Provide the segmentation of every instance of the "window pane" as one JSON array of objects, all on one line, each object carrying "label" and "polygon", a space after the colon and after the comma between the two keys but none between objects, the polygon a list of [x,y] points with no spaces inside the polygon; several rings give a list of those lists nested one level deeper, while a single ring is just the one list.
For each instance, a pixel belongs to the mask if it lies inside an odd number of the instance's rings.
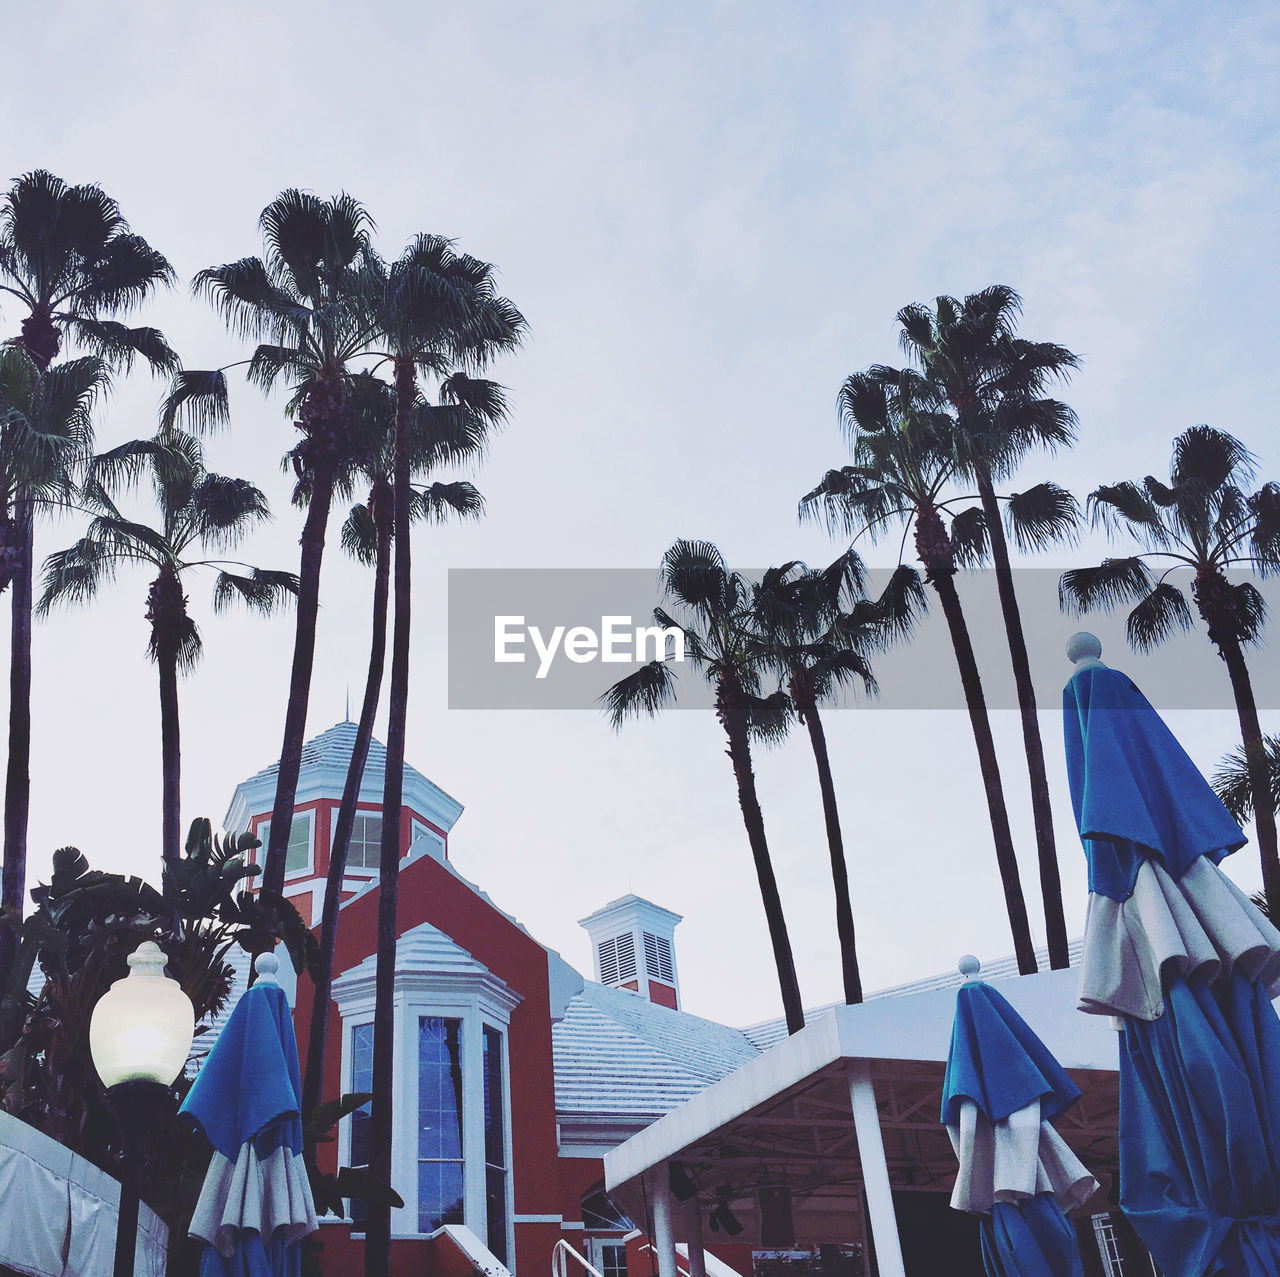
[{"label": "window pane", "polygon": [[600,1246],[601,1267],[602,1277],[627,1277],[626,1247],[622,1244],[604,1244]]},{"label": "window pane", "polygon": [[440,1162],[424,1161],[419,1163],[419,1232],[428,1233],[433,1232],[444,1224],[460,1224],[464,1222],[463,1207],[463,1168],[461,1162]]},{"label": "window pane", "polygon": [[506,1241],[506,1176],[504,1170],[489,1166],[486,1172],[487,1247],[504,1266],[507,1262]]},{"label": "window pane", "polygon": [[420,1020],[419,1058],[419,1158],[462,1160],[462,1072],[460,1054],[460,1021],[425,1017]]},{"label": "window pane", "polygon": [[299,813],[295,812],[290,828],[290,837],[286,854],[285,873],[308,869],[310,861],[310,833],[312,817],[312,812]]},{"label": "window pane", "polygon": [[497,1030],[487,1026],[483,1029],[484,1047],[483,1057],[484,1069],[485,1160],[487,1164],[501,1169],[505,1169],[504,1106],[502,1062],[502,1034]]},{"label": "window pane", "polygon": [[[353,1026],[351,1033],[351,1075],[350,1090],[355,1091],[370,1091],[372,1082],[373,1024]],[[367,1166],[370,1160],[370,1105],[366,1104],[350,1116],[350,1147],[349,1164],[354,1167]],[[353,1222],[353,1231],[362,1231],[367,1217],[367,1205],[362,1199],[350,1199],[349,1210]]]},{"label": "window pane", "polygon": [[351,867],[374,869],[379,867],[380,846],[382,835],[382,819],[380,814],[356,813],[348,862]]}]

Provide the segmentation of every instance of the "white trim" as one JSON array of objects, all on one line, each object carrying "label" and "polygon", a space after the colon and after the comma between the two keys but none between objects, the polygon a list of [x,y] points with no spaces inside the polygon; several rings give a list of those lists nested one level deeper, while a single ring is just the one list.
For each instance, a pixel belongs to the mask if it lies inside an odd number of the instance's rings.
[{"label": "white trim", "polygon": [[561,1225],[567,1228],[582,1227],[582,1224],[564,1223],[562,1215],[541,1214],[540,1215],[514,1215],[510,1217],[514,1224],[550,1224]]}]

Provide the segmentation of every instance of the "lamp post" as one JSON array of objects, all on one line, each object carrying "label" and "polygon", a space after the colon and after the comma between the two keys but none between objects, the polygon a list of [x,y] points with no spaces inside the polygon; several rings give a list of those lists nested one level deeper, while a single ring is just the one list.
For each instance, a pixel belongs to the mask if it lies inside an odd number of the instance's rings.
[{"label": "lamp post", "polygon": [[140,1173],[146,1163],[146,1135],[163,1109],[171,1086],[184,1067],[194,1035],[194,1009],[177,982],[164,975],[167,957],[154,942],[144,942],[128,957],[129,975],[113,984],[95,1006],[89,1025],[90,1053],[120,1127],[122,1145],[119,1216],[113,1277],[133,1277],[137,1230]]}]

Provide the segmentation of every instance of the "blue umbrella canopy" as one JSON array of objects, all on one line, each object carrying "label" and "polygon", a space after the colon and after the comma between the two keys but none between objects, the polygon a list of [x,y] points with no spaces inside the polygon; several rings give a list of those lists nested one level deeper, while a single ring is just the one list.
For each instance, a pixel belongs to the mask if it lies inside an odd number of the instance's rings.
[{"label": "blue umbrella canopy", "polygon": [[1280,1022],[1270,1000],[1280,992],[1280,934],[1218,867],[1223,858],[1246,843],[1245,836],[1154,709],[1128,677],[1091,658],[1083,661],[1064,691],[1064,729],[1073,805],[1089,865],[1090,902],[1082,962],[1081,1009],[1121,1017],[1120,1078],[1120,1204],[1167,1277],[1260,1277],[1280,1274]]},{"label": "blue umbrella canopy", "polygon": [[959,991],[943,1091],[942,1117],[961,1163],[951,1205],[980,1215],[984,1265],[991,1277],[1082,1277],[1084,1272],[1073,1226],[1064,1212],[1086,1202],[1099,1186],[1049,1123],[1080,1099],[1080,1091],[1048,1049],[1004,997],[980,980],[969,980]]},{"label": "blue umbrella canopy", "polygon": [[205,1242],[200,1277],[283,1277],[300,1272],[300,1240],[318,1226],[304,1161],[300,1109],[301,1081],[292,1016],[285,995],[275,980],[276,958],[265,954],[257,960],[258,981],[237,1002],[181,1108],[197,1122],[215,1149],[189,1232]]}]

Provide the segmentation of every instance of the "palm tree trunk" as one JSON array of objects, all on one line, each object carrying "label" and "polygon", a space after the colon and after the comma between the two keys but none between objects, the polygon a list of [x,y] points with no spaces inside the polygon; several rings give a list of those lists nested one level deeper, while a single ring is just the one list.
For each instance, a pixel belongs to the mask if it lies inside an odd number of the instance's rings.
[{"label": "palm tree trunk", "polygon": [[[397,918],[401,812],[409,682],[411,584],[409,423],[417,384],[413,360],[401,357],[395,362],[396,410],[394,480],[394,619],[382,834],[380,853],[371,1116],[371,1171],[388,1184],[391,1179],[394,979],[398,933]],[[390,1277],[390,1204],[386,1201],[369,1203],[365,1257],[365,1277]]]},{"label": "palm tree trunk", "polygon": [[301,541],[301,555],[294,650],[284,733],[261,887],[277,893],[283,890],[286,858],[304,741],[316,637],[321,565],[335,478],[334,463],[327,461],[317,465]]},{"label": "palm tree trunk", "polygon": [[[0,905],[22,915],[26,891],[27,833],[30,801],[31,683],[34,521],[32,505],[24,500],[15,501],[14,522],[20,558],[12,581],[9,733],[4,812],[3,867],[0,873]],[[16,934],[0,928],[0,989],[4,989],[4,982],[16,951]]]},{"label": "palm tree trunk", "polygon": [[1237,710],[1248,769],[1255,827],[1262,868],[1264,888],[1271,918],[1280,918],[1280,856],[1277,851],[1276,813],[1273,805],[1266,752],[1249,671],[1238,639],[1231,637],[1219,640],[1217,644],[1228,669]]},{"label": "palm tree trunk", "polygon": [[985,469],[979,468],[977,478],[981,503],[987,525],[1001,609],[1016,686],[1029,779],[1042,899],[1046,925],[1050,968],[1061,969],[1069,966],[1068,941],[1048,782],[1026,642],[1016,596],[1007,544],[992,481]]},{"label": "palm tree trunk", "polygon": [[161,719],[162,783],[162,853],[165,862],[176,862],[180,856],[181,838],[180,813],[180,732],[177,678],[177,651],[172,641],[165,641],[163,646],[157,645],[157,659],[159,675]]},{"label": "palm tree trunk", "polygon": [[1020,974],[1036,973],[1037,965],[986,704],[972,644],[954,582],[954,566],[947,536],[936,511],[919,511],[916,534],[918,552],[926,567],[928,578],[940,600],[952,640],[980,764],[997,859]]},{"label": "palm tree trunk", "polygon": [[811,695],[804,694],[796,703],[800,718],[807,728],[818,772],[834,887],[837,934],[840,946],[844,995],[847,1004],[858,1004],[864,999],[857,955],[854,923],[847,869],[837,802],[824,728],[820,718],[816,701]]},{"label": "palm tree trunk", "polygon": [[321,1100],[338,914],[343,880],[357,805],[370,745],[384,671],[391,555],[391,520],[378,506],[388,507],[392,497],[389,487],[380,495],[376,490],[370,500],[377,528],[371,643],[367,677],[354,745],[335,826],[320,925],[318,971],[314,986],[302,1104],[304,1122]]},{"label": "palm tree trunk", "polygon": [[768,848],[762,812],[759,804],[750,752],[748,728],[745,712],[725,701],[733,698],[733,692],[721,691],[720,717],[728,738],[728,750],[737,783],[739,801],[753,857],[777,970],[788,1033],[796,1033],[805,1026],[803,1009],[786,922]]}]

